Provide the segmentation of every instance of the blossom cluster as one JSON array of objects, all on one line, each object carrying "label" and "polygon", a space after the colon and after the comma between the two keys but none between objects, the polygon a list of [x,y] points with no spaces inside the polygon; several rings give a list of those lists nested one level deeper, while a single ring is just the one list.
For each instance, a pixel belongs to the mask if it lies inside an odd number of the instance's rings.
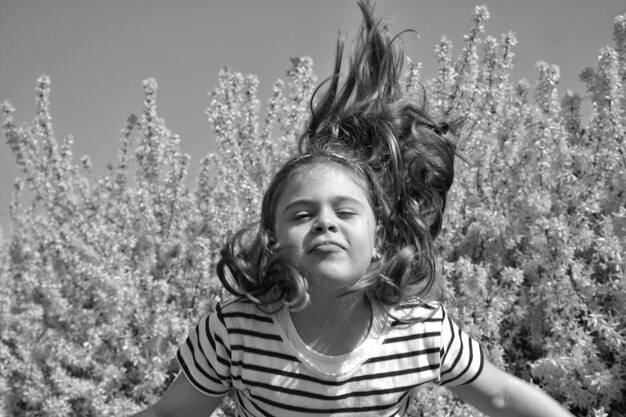
[{"label": "blossom cluster", "polygon": [[[118,157],[102,176],[93,174],[88,156],[74,162],[71,137],[58,142],[52,128],[49,97],[51,80],[44,76],[37,82],[37,113],[32,125],[17,126],[13,119],[14,109],[6,102],[2,107],[6,140],[21,171],[10,207],[12,232],[0,244],[0,414],[19,416],[107,416],[127,414],[155,401],[178,371],[174,353],[192,326],[224,296],[214,271],[223,240],[243,224],[258,219],[261,195],[273,173],[295,150],[297,136],[303,127],[316,80],[311,58],[293,58],[287,81],[277,80],[263,115],[257,95],[258,79],[223,69],[206,112],[218,146],[201,160],[195,188],[187,185],[190,156],[180,152],[180,138],[169,130],[157,111],[157,81],[145,80],[143,113],[130,116],[121,135]],[[456,58],[451,43],[445,36],[434,50],[439,70],[432,80],[421,80],[419,63],[411,64],[403,84],[408,96],[427,94],[433,114],[446,114],[450,109],[468,121],[458,140],[460,158],[439,241],[440,272],[445,278],[447,303],[455,317],[483,344],[491,362],[537,384],[579,416],[601,417],[626,411],[626,279],[626,84],[626,15],[615,18],[614,46],[601,49],[596,66],[581,72],[593,109],[588,121],[583,121],[580,94],[558,92],[559,67],[538,62],[536,83],[510,80],[516,39],[512,32],[497,38],[485,34],[489,12],[482,6],[476,8],[465,44]],[[440,388],[423,388],[415,397],[408,415],[436,417],[479,415]],[[232,404],[227,400],[217,414],[232,415]]]}]

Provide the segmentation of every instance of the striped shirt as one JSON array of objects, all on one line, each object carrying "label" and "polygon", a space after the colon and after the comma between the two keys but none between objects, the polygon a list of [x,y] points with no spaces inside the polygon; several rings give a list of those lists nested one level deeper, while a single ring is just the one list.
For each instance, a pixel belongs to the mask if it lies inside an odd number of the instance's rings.
[{"label": "striped shirt", "polygon": [[275,313],[265,313],[247,300],[234,300],[218,304],[214,312],[200,320],[178,352],[177,356],[184,373],[193,386],[207,395],[220,396],[232,389],[239,416],[312,416],[316,415],[361,416],[402,416],[407,410],[411,393],[414,388],[429,382],[451,386],[467,384],[475,379],[482,370],[484,358],[479,344],[457,326],[440,304],[406,307],[394,311],[394,317],[417,319],[407,324],[387,315],[379,304],[372,302],[374,320],[366,339],[355,351],[339,356],[325,356],[311,349],[298,337],[286,307]]}]

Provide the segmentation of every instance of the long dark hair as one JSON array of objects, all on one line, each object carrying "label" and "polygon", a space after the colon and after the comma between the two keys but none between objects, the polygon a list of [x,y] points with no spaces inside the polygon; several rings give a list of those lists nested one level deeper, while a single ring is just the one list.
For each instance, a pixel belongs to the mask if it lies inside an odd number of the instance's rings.
[{"label": "long dark hair", "polygon": [[306,280],[279,250],[273,250],[272,239],[274,217],[272,210],[282,190],[285,179],[296,169],[311,162],[307,155],[350,162],[345,164],[371,185],[373,208],[379,225],[377,238],[380,257],[374,259],[368,274],[348,291],[364,291],[387,306],[417,301],[429,295],[437,277],[434,242],[441,229],[447,193],[453,183],[455,146],[448,137],[461,123],[446,116],[446,122],[439,122],[428,113],[426,96],[418,103],[408,100],[400,84],[404,57],[399,44],[399,36],[391,36],[384,23],[373,18],[373,7],[369,2],[359,1],[363,20],[345,78],[341,76],[344,44],[340,39],[337,44],[333,75],[319,86],[312,98],[309,123],[299,141],[299,155],[287,163],[274,178],[265,195],[261,221],[255,233],[250,227],[242,229],[224,247],[218,267],[218,276],[227,289],[234,294],[246,296],[261,305],[281,300],[291,306],[303,306],[307,303]]},{"label": "long dark hair", "polygon": [[303,307],[308,303],[307,281],[296,265],[290,262],[289,252],[292,248],[280,246],[276,238],[276,205],[293,174],[320,164],[332,164],[346,171],[363,190],[366,195],[377,219],[381,217],[380,207],[382,207],[383,193],[375,175],[367,165],[344,157],[340,154],[318,150],[314,152],[292,158],[284,165],[273,178],[266,191],[262,203],[261,218],[258,223],[242,228],[227,243],[221,252],[221,258],[217,266],[218,276],[226,289],[234,295],[246,297],[257,304],[266,306],[277,302],[286,304],[295,309]]}]

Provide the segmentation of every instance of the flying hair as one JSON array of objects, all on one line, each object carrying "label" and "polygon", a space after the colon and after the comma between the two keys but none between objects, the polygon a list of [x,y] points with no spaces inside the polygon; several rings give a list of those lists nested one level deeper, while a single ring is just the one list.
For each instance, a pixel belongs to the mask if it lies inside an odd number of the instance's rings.
[{"label": "flying hair", "polygon": [[273,209],[291,173],[308,165],[321,161],[338,164],[351,171],[366,184],[378,224],[379,257],[373,260],[368,273],[346,292],[363,291],[388,306],[409,302],[418,302],[431,295],[437,277],[434,242],[441,229],[447,193],[453,183],[455,150],[454,142],[449,138],[462,124],[444,114],[445,122],[438,121],[428,113],[425,94],[417,103],[406,94],[401,85],[403,58],[400,35],[392,36],[384,22],[374,19],[374,7],[370,2],[358,1],[363,20],[350,56],[346,75],[342,77],[342,62],[344,58],[344,43],[340,38],[337,42],[333,75],[319,85],[311,100],[309,121],[299,140],[298,154],[285,164],[272,180],[264,198],[260,223],[256,232],[253,225],[244,228],[232,237],[222,251],[216,272],[226,289],[235,295],[247,297],[257,304],[266,306],[279,301],[293,308],[303,308],[308,302],[306,277],[302,276],[296,265],[289,265],[284,248],[277,247],[273,235],[275,218]]}]

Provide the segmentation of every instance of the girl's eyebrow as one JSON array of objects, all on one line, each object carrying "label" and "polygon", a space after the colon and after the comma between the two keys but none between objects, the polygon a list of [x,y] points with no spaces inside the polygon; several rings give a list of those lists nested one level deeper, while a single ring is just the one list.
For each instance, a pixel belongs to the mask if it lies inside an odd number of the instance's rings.
[{"label": "girl's eyebrow", "polygon": [[[361,207],[364,207],[362,203],[357,199],[353,197],[345,195],[340,195],[335,197],[331,198],[331,204],[335,205],[347,202],[349,203],[356,204]],[[300,198],[289,203],[282,211],[285,212],[295,207],[303,205],[303,206],[312,205],[316,204],[318,200],[305,198]]]}]

